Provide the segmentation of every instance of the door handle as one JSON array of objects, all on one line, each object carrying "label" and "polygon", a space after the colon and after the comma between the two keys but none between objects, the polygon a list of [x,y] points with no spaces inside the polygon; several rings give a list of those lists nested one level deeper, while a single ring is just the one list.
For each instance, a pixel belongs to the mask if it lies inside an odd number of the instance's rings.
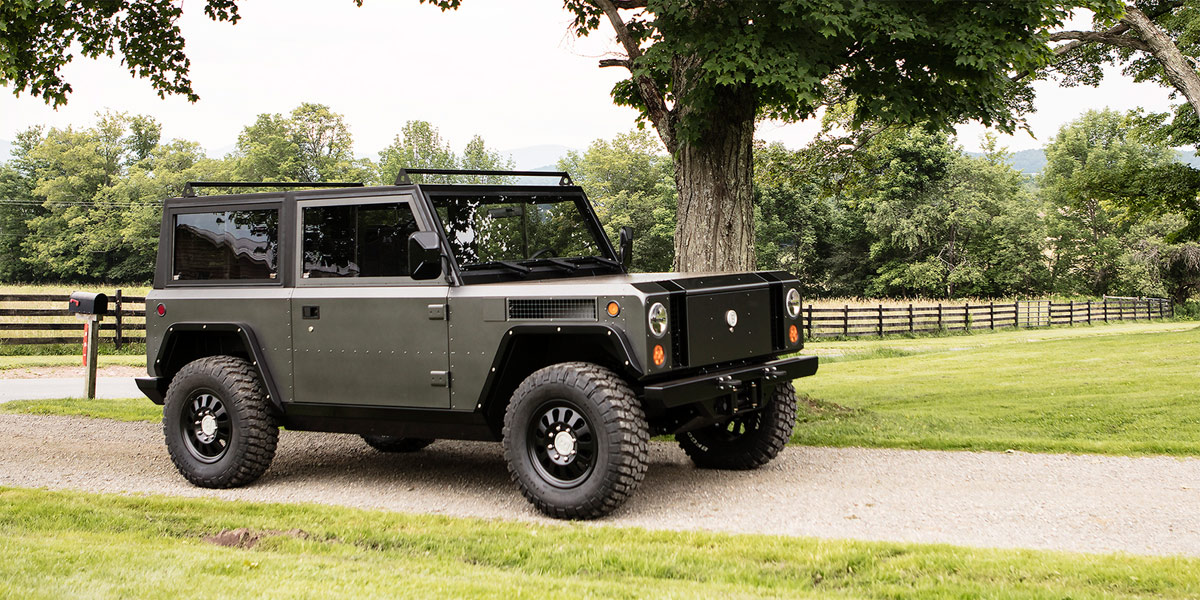
[{"label": "door handle", "polygon": [[308,320],[320,318],[320,306],[302,306],[302,319]]}]

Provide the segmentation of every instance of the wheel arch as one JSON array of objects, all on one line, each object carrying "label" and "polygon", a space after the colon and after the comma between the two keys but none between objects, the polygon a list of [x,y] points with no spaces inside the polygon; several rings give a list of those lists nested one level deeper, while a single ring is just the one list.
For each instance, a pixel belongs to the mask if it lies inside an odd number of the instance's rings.
[{"label": "wheel arch", "polygon": [[277,413],[282,413],[282,399],[253,329],[242,323],[184,323],[169,325],[154,359],[154,367],[162,386],[167,386],[183,366],[195,360],[211,356],[226,355],[242,358],[250,362],[266,388],[271,405]]},{"label": "wheel arch", "polygon": [[604,325],[583,325],[520,325],[512,327],[504,334],[481,392],[479,403],[487,422],[499,439],[505,411],[513,393],[524,379],[537,370],[555,364],[569,362],[588,362],[610,369],[626,380],[632,387],[644,373],[631,343],[621,331]]}]

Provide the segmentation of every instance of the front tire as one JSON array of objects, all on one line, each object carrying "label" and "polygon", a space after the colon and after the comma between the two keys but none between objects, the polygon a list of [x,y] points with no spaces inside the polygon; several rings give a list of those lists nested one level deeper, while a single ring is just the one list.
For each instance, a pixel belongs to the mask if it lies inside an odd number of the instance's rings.
[{"label": "front tire", "polygon": [[790,438],[796,422],[797,403],[794,387],[790,381],[776,386],[772,399],[762,409],[720,424],[676,435],[676,440],[697,467],[707,469],[744,470],[757,469],[774,459],[784,447]]},{"label": "front tire", "polygon": [[643,479],[647,468],[649,430],[642,407],[625,381],[612,371],[591,363],[575,362],[554,365],[538,370],[525,379],[514,393],[506,412],[503,431],[503,446],[511,477],[526,498],[543,513],[556,518],[575,519],[594,519],[608,514],[626,501]]},{"label": "front tire", "polygon": [[272,415],[265,391],[256,371],[247,360],[230,356],[212,356],[190,362],[176,374],[168,388],[164,404],[163,430],[169,454],[178,471],[194,485],[209,488],[226,488],[242,486],[255,481],[266,471],[273,459],[278,439],[278,427]]}]

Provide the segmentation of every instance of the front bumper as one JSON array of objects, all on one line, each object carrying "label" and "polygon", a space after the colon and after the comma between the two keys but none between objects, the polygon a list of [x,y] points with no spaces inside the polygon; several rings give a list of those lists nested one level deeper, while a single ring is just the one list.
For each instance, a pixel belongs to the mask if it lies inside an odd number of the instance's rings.
[{"label": "front bumper", "polygon": [[[644,397],[647,403],[665,410],[681,406],[696,404],[715,407],[728,406],[727,411],[732,414],[747,408],[757,408],[764,397],[768,398],[777,384],[815,374],[818,367],[817,356],[800,356],[747,366],[722,370],[691,377],[648,385],[644,389]],[[729,398],[729,403],[717,403],[713,401]]]}]

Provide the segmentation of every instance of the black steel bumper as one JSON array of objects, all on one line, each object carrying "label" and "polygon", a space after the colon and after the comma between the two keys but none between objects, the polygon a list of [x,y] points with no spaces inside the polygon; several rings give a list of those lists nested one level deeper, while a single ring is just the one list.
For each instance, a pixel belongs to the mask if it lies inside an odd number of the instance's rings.
[{"label": "black steel bumper", "polygon": [[[818,367],[817,356],[801,356],[708,373],[702,375],[644,386],[644,396],[647,402],[665,409],[696,403],[710,404],[715,399],[741,397],[750,400],[757,408],[758,400],[779,383],[815,374]],[[738,402],[730,405],[736,409]]]},{"label": "black steel bumper", "polygon": [[135,380],[140,391],[156,404],[163,405],[168,382],[164,378],[154,377],[140,377]]}]

